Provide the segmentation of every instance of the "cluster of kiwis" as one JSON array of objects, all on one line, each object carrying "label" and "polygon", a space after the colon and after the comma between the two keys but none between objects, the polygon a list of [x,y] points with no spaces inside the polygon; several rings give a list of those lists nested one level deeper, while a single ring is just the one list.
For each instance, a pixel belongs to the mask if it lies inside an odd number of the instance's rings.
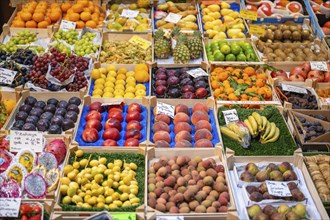
[{"label": "cluster of kiwis", "polygon": [[314,38],[310,30],[305,28],[300,24],[290,25],[283,24],[277,25],[271,25],[267,24],[269,25],[262,25],[261,27],[265,29],[266,31],[264,36],[259,38],[261,41],[266,42],[270,42],[270,43],[274,42],[295,43],[300,42],[307,43],[311,42],[315,39]]},{"label": "cluster of kiwis", "polygon": [[263,58],[265,58],[269,61],[278,61],[276,62],[285,61],[325,61],[329,60],[327,53],[323,51],[321,43],[317,42],[309,43],[266,43],[259,40],[256,42],[256,46],[259,52],[263,53]]}]

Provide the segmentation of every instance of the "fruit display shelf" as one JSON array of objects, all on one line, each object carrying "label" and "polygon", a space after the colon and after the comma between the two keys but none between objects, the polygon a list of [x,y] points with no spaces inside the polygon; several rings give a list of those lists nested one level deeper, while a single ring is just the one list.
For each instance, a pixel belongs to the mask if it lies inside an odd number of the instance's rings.
[{"label": "fruit display shelf", "polygon": [[[221,141],[216,116],[214,99],[210,98],[203,100],[187,100],[182,104],[178,104],[177,100],[173,99],[158,99],[153,96],[150,100],[150,121],[148,122],[150,131],[149,134],[149,138],[151,145],[157,148],[212,148],[221,145]],[[170,105],[174,108],[175,114],[173,119],[164,114],[159,114],[155,117],[155,110],[158,102]]]},{"label": "fruit display shelf", "polygon": [[[109,149],[101,148],[81,148],[77,146],[73,146],[70,150],[66,157],[65,162],[66,166],[73,163],[78,160],[81,161],[85,159],[88,161],[96,161],[96,162],[100,159],[105,158],[107,163],[113,166],[116,160],[121,160],[123,166],[127,163],[133,163],[137,166],[135,178],[138,184],[138,191],[135,197],[139,199],[138,205],[132,205],[120,207],[120,206],[107,209],[103,206],[103,208],[91,207],[92,206],[86,207],[80,207],[72,203],[68,204],[62,204],[63,196],[61,195],[56,198],[55,202],[54,211],[52,217],[54,219],[85,219],[85,218],[93,215],[105,210],[111,213],[135,213],[137,219],[144,219],[144,209],[142,205],[145,204],[144,198],[145,196],[145,183],[146,179],[145,164],[146,149],[142,147],[132,149],[108,148]],[[115,193],[120,193],[121,192],[118,188],[114,188]],[[83,151],[82,155],[75,154],[80,150],[84,150]],[[80,166],[79,171],[83,170]],[[112,190],[112,187],[108,188]],[[120,201],[119,199],[114,201]],[[113,204],[115,203],[109,202]]]},{"label": "fruit display shelf", "polygon": [[[149,105],[149,101],[147,98],[139,99],[93,99],[92,101],[90,96],[86,96],[85,99],[81,117],[79,121],[79,125],[74,139],[74,143],[82,147],[93,147],[108,146],[120,146],[125,148],[130,147],[144,146],[147,142],[148,138]],[[87,136],[86,129],[86,117],[90,112],[89,120],[95,119],[100,121],[88,128],[97,128],[100,130],[92,131]],[[135,114],[136,110],[132,113],[128,113],[128,106],[133,103],[137,103],[141,109],[141,113]],[[95,107],[95,102],[102,103],[106,106],[99,106],[98,110],[94,110],[94,113],[90,113],[94,108],[93,106],[91,109],[92,103]],[[129,121],[137,121],[136,125],[130,125],[130,129],[126,130],[128,125],[127,120],[129,117]],[[122,108],[123,112],[120,111],[110,112],[111,107],[116,108]],[[130,140],[134,138],[133,142],[125,143],[128,139]],[[100,109],[105,110],[101,114],[95,111],[100,111]],[[87,143],[85,136],[90,138]],[[114,118],[117,120],[108,121],[111,119]],[[101,120],[97,119],[101,116]],[[134,140],[138,140],[139,144]],[[113,128],[113,131],[108,130]],[[110,131],[105,132],[106,130]],[[132,133],[128,132],[132,131]]]},{"label": "fruit display shelf", "polygon": [[[241,156],[253,156],[282,155],[292,155],[297,147],[293,137],[289,129],[286,121],[283,115],[283,108],[276,106],[267,106],[262,108],[262,110],[250,109],[246,109],[238,107],[233,107],[230,109],[236,109],[240,121],[244,121],[255,112],[259,113],[261,116],[265,116],[270,123],[273,121],[280,131],[280,134],[278,138],[275,142],[271,142],[263,144],[259,142],[258,138],[251,138],[250,147],[246,149],[241,146],[238,141],[233,140],[227,136],[222,134],[222,142],[225,149],[227,148],[231,149],[235,151],[236,155]],[[222,111],[228,110],[231,108],[223,107],[217,107],[218,117],[220,129],[221,131],[221,127],[225,125],[225,120]]]},{"label": "fruit display shelf", "polygon": [[[231,187],[225,187],[231,185],[228,173],[225,167],[223,153],[221,148],[216,147],[212,150],[200,149],[171,149],[173,150],[150,148],[148,150],[148,156],[145,170],[149,173],[145,187],[145,201],[147,201],[147,219],[155,219],[164,216],[182,216],[186,219],[194,220],[203,218],[210,219],[237,219],[236,214],[237,212],[236,203],[233,199],[233,192]],[[214,169],[221,170],[215,180],[213,185],[215,189],[212,188],[212,184],[207,185],[211,178]],[[173,164],[168,166],[173,166],[172,174],[164,173],[165,164]],[[194,191],[196,186],[197,188],[195,199],[189,197],[189,190]],[[195,184],[190,184],[185,178],[191,175],[195,176],[188,181],[195,181],[199,183]],[[185,169],[181,169],[181,173],[177,168],[189,166],[192,170]],[[180,209],[172,205],[171,202],[181,204]],[[202,181],[200,177],[205,170],[207,170]],[[173,190],[172,186],[179,184],[177,190]],[[208,204],[208,199],[213,200],[212,206]],[[177,179],[177,183],[172,184],[173,179]],[[196,201],[200,201],[202,205],[196,205]],[[221,206],[219,210],[211,208]],[[207,210],[203,205],[209,206]],[[196,168],[197,165],[202,168]],[[187,205],[184,204],[187,199]],[[189,189],[185,190],[186,186]],[[180,175],[186,175],[185,177]],[[184,190],[177,193],[180,190]],[[183,199],[180,199],[181,195]]]}]

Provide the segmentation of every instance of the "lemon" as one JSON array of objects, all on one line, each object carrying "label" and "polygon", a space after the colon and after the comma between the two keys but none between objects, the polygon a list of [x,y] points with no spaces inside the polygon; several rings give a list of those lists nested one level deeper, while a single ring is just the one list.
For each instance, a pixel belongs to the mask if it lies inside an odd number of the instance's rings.
[{"label": "lemon", "polygon": [[100,73],[103,74],[107,74],[107,70],[104,68],[99,68]]},{"label": "lemon", "polygon": [[102,97],[105,98],[113,98],[114,96],[112,92],[105,92]]},{"label": "lemon", "polygon": [[105,87],[103,91],[104,93],[109,92],[113,93],[114,92],[114,88],[112,87],[106,87],[106,89]]},{"label": "lemon", "polygon": [[130,82],[131,81],[136,82],[135,78],[132,76],[130,76],[126,78],[126,82]]},{"label": "lemon", "polygon": [[127,86],[125,92],[130,92],[135,93],[135,88],[131,86],[128,87]]},{"label": "lemon", "polygon": [[145,96],[146,95],[146,91],[142,89],[137,89],[135,93],[136,96]]},{"label": "lemon", "polygon": [[141,89],[146,90],[146,86],[143,84],[137,84],[135,87],[136,90]]},{"label": "lemon", "polygon": [[127,70],[126,68],[120,68],[117,73],[120,74],[126,74]]},{"label": "lemon", "polygon": [[110,81],[105,81],[107,82],[103,85],[106,87],[114,87],[114,83]]},{"label": "lemon", "polygon": [[116,82],[116,81],[115,77],[111,76],[112,77],[108,77],[107,80],[107,81],[114,82],[112,83]]},{"label": "lemon", "polygon": [[108,72],[111,71],[116,71],[116,67],[113,65],[111,65],[106,68],[106,69]]},{"label": "lemon", "polygon": [[120,79],[125,80],[126,79],[126,75],[122,74],[118,74],[116,78],[118,81]]},{"label": "lemon", "polygon": [[109,71],[107,77],[113,76],[114,77],[118,76],[116,75],[118,74],[114,71],[110,71],[110,73]]},{"label": "lemon", "polygon": [[113,94],[116,96],[118,95],[123,96],[124,96],[125,93],[124,90],[115,90]]},{"label": "lemon", "polygon": [[94,90],[99,89],[103,90],[104,89],[104,85],[102,84],[98,84],[94,86]]},{"label": "lemon", "polygon": [[126,74],[127,77],[132,76],[134,77],[135,73],[134,71],[128,71]]},{"label": "lemon", "polygon": [[105,79],[101,78],[98,79],[94,81],[96,82],[94,83],[95,85],[100,84],[104,84],[105,83]]},{"label": "lemon", "polygon": [[91,78],[93,79],[97,79],[100,78],[101,75],[99,70],[97,69],[93,69],[91,74]]},{"label": "lemon", "polygon": [[93,98],[101,98],[101,95],[92,95]]},{"label": "lemon", "polygon": [[100,89],[95,89],[92,94],[93,95],[102,95],[103,93],[104,92]]},{"label": "lemon", "polygon": [[135,97],[134,93],[130,92],[126,92],[124,96],[124,98],[135,98]]},{"label": "lemon", "polygon": [[135,71],[142,70],[148,71],[148,66],[145,64],[137,64],[134,69]]},{"label": "lemon", "polygon": [[121,79],[117,79],[119,80],[116,80],[115,84],[117,85],[120,84],[125,85],[126,84],[125,80]]},{"label": "lemon", "polygon": [[116,90],[125,90],[125,89],[124,85],[120,84],[116,84],[115,89]]},{"label": "lemon", "polygon": [[136,83],[132,81],[128,82],[127,81],[126,87],[130,87],[128,86],[135,87],[136,85]]},{"label": "lemon", "polygon": [[101,74],[101,78],[104,79],[106,79],[106,75],[105,74]]}]

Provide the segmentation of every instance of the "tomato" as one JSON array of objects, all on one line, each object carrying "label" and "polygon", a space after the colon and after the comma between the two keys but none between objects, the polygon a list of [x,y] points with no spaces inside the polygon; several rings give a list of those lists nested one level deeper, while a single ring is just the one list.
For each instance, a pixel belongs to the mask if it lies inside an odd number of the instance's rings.
[{"label": "tomato", "polygon": [[31,213],[32,211],[32,207],[28,204],[21,204],[20,209],[20,213],[21,215],[25,215]]},{"label": "tomato", "polygon": [[26,215],[22,215],[20,220],[28,220],[29,219]]},{"label": "tomato", "polygon": [[29,218],[29,220],[41,220],[41,214],[36,214],[38,215],[35,215]]},{"label": "tomato", "polygon": [[40,214],[42,210],[40,206],[36,205],[35,205],[32,210],[34,214],[35,213],[38,214],[39,212]]}]

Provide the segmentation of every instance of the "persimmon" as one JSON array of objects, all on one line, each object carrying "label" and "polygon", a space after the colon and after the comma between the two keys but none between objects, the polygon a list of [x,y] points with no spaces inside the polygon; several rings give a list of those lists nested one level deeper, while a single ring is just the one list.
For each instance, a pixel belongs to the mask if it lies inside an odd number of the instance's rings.
[{"label": "persimmon", "polygon": [[255,83],[259,88],[263,87],[265,84],[265,80],[263,79],[257,79]]},{"label": "persimmon", "polygon": [[47,28],[48,24],[49,25],[47,21],[42,21],[38,23],[38,28]]},{"label": "persimmon", "polygon": [[217,81],[212,81],[211,84],[212,89],[216,89],[220,87],[220,83]]},{"label": "persimmon", "polygon": [[24,28],[25,26],[25,22],[21,20],[17,20],[13,21],[13,22],[12,26],[15,27],[19,27]]},{"label": "persimmon", "polygon": [[231,88],[226,88],[225,91],[226,94],[230,94],[235,92],[235,90],[234,89],[230,87]]},{"label": "persimmon", "polygon": [[57,11],[52,11],[50,15],[50,17],[51,21],[55,22],[59,20],[60,20],[61,16],[61,15],[62,14]]},{"label": "persimmon", "polygon": [[80,15],[77,13],[71,13],[73,14],[69,14],[69,20],[75,22],[79,20],[80,19]]},{"label": "persimmon", "polygon": [[87,21],[91,20],[91,14],[88,12],[83,12],[80,14],[80,18],[81,20],[86,22]]},{"label": "persimmon", "polygon": [[31,13],[26,11],[27,12],[22,12],[20,15],[21,19],[24,21],[30,21],[32,18],[32,14]]},{"label": "persimmon", "polygon": [[33,18],[34,21],[39,22],[44,21],[45,16],[44,15],[44,14],[37,12],[38,13],[34,13],[32,18]]},{"label": "persimmon", "polygon": [[37,28],[37,23],[33,20],[29,21],[27,21],[25,25],[27,29],[28,28]]},{"label": "persimmon", "polygon": [[61,7],[62,12],[66,12],[71,8],[71,4],[67,2],[66,2],[62,4]]},{"label": "persimmon", "polygon": [[73,12],[78,13],[82,12],[84,8],[84,6],[80,4],[77,3],[73,5],[72,8]]},{"label": "persimmon", "polygon": [[239,99],[234,93],[230,93],[228,96],[228,99],[232,101],[238,101]]},{"label": "persimmon", "polygon": [[76,27],[77,29],[81,29],[85,27],[85,23],[82,21],[80,20],[76,22]]},{"label": "persimmon", "polygon": [[255,69],[252,67],[246,67],[243,71],[243,73],[245,73],[249,76],[251,76],[255,74]]},{"label": "persimmon", "polygon": [[227,71],[223,71],[218,74],[218,79],[221,81],[225,81],[228,77],[228,72]]},{"label": "persimmon", "polygon": [[91,20],[89,21],[87,21],[85,25],[87,26],[85,27],[96,28],[97,24],[95,21]]}]

